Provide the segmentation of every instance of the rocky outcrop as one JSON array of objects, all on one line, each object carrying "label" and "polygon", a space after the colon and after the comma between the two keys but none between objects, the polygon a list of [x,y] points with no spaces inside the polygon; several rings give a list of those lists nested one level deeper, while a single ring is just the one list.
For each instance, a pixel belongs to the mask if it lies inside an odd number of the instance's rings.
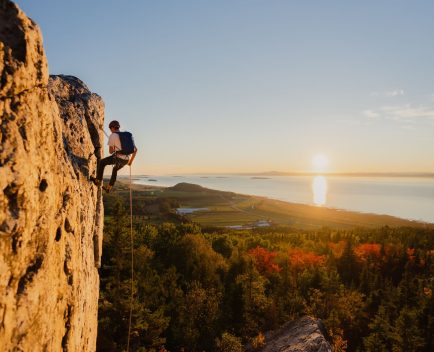
[{"label": "rocky outcrop", "polygon": [[10,1],[0,0],[0,238],[0,351],[94,351],[96,343],[99,277],[97,268],[100,260],[102,234],[103,212],[100,191],[88,181],[88,176],[95,173],[97,159],[101,152],[103,116],[104,105],[100,97],[91,93],[80,80],[69,76],[49,77],[39,27]]},{"label": "rocky outcrop", "polygon": [[[254,352],[326,352],[331,352],[331,347],[324,337],[326,331],[321,321],[317,319],[312,318],[307,316],[294,321],[287,323],[277,330],[265,333],[265,345],[260,349]],[[248,346],[247,351],[253,351]]]}]

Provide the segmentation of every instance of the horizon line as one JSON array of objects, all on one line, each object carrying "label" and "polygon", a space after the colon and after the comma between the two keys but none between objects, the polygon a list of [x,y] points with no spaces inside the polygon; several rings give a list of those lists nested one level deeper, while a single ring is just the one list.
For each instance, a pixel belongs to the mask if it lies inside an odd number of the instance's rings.
[{"label": "horizon line", "polygon": [[417,178],[434,178],[434,172],[324,172],[302,171],[289,172],[281,171],[265,171],[263,172],[197,172],[165,173],[160,174],[156,173],[142,173],[132,174],[132,176],[153,176],[157,175],[162,176],[167,176],[196,175],[225,175],[248,176],[336,176],[359,177],[394,177]]}]

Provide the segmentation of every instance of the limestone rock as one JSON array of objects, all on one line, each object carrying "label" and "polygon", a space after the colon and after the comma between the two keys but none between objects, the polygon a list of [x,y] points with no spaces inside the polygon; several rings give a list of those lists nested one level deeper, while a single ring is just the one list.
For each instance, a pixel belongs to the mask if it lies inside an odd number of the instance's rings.
[{"label": "limestone rock", "polygon": [[39,27],[10,1],[0,0],[0,253],[0,351],[94,351],[96,345],[99,280],[97,267],[100,261],[103,219],[103,209],[100,191],[88,181],[89,174],[95,174],[96,162],[101,153],[104,106],[101,98],[93,93],[78,79],[68,76],[49,76]]},{"label": "limestone rock", "polygon": [[35,87],[41,87],[45,85],[48,79],[47,61],[43,51],[42,38],[39,28],[31,19],[27,18],[23,12],[14,4],[10,1],[6,0],[0,0],[0,75],[1,79],[0,88],[0,97],[15,96],[19,94]]},{"label": "limestone rock", "polygon": [[[287,323],[279,329],[265,334],[265,346],[255,352],[327,352],[331,352],[331,346],[326,340],[324,336],[326,332],[322,323],[319,319],[315,319],[307,316],[294,321]],[[253,351],[248,346],[247,351]]]}]

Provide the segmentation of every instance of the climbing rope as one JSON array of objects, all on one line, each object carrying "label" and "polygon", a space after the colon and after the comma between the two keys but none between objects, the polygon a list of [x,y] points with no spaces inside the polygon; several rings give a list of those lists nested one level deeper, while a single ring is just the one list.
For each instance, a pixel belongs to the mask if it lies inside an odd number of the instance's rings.
[{"label": "climbing rope", "polygon": [[[133,224],[132,201],[132,182],[131,169],[131,165],[129,165],[129,187],[130,209],[130,229],[131,251],[131,290],[130,305],[129,318],[128,329],[127,348],[127,352],[129,352],[130,344],[131,329],[132,321],[133,304],[134,294],[134,249],[133,228]],[[107,134],[103,128],[103,131],[107,138],[109,138],[108,134]],[[115,164],[112,165],[115,167]]]},{"label": "climbing rope", "polygon": [[130,203],[130,228],[131,250],[131,297],[130,301],[129,324],[128,333],[127,348],[127,352],[129,352],[130,339],[131,329],[132,313],[133,309],[134,289],[134,250],[133,229],[133,225],[132,202],[132,184],[131,169],[131,165],[129,165],[129,181]]},{"label": "climbing rope", "polygon": [[109,138],[109,136],[103,128],[103,131],[106,137]]}]

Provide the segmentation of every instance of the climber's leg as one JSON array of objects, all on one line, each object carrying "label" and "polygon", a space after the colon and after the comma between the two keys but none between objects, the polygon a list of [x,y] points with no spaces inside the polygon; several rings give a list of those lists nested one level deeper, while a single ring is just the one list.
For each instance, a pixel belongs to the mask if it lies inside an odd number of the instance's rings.
[{"label": "climber's leg", "polygon": [[110,189],[112,187],[116,181],[117,175],[117,171],[123,168],[128,162],[128,160],[117,158],[116,162],[113,168],[111,178],[109,182]]},{"label": "climber's leg", "polygon": [[96,178],[91,177],[91,179],[94,183],[95,185],[100,186],[102,182],[103,177],[104,169],[107,165],[112,165],[116,163],[116,158],[113,154],[109,156],[100,160],[97,167],[97,174]]}]

